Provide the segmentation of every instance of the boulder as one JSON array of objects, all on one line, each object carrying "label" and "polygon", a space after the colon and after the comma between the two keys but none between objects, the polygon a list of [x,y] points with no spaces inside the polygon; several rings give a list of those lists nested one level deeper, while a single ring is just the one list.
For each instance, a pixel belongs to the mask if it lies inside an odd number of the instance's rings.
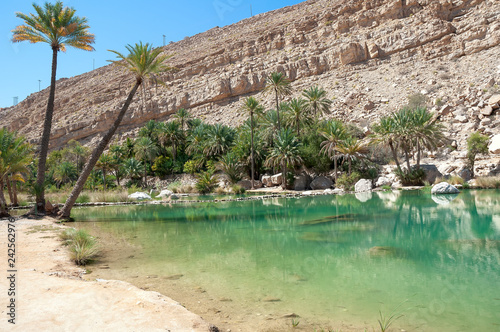
[{"label": "boulder", "polygon": [[442,177],[443,175],[434,164],[422,164],[424,165],[420,165],[420,168],[424,170],[426,174],[426,176],[424,180],[425,181],[431,184],[435,182],[437,178]]},{"label": "boulder", "polygon": [[134,193],[129,195],[128,198],[132,199],[143,200],[151,200],[151,196],[144,192],[136,192]]},{"label": "boulder", "polygon": [[485,116],[489,116],[493,113],[493,109],[492,107],[488,105],[489,106],[487,106],[480,110],[480,114],[481,114]]},{"label": "boulder", "polygon": [[165,189],[160,192],[160,194],[156,197],[160,197],[161,198],[170,196],[174,193],[171,190]]},{"label": "boulder", "polygon": [[492,154],[500,154],[500,134],[496,134],[498,135],[493,136],[490,141],[489,152]]},{"label": "boulder", "polygon": [[263,175],[265,176],[262,176],[261,180],[263,185],[267,187],[270,186],[272,186],[271,177],[272,176],[267,175]]},{"label": "boulder", "polygon": [[328,178],[323,176],[320,176],[316,178],[311,182],[310,186],[312,190],[322,190],[330,188],[333,186],[333,181]]},{"label": "boulder", "polygon": [[304,174],[304,175],[295,176],[294,181],[294,190],[299,191],[303,191],[308,189],[309,187],[310,182],[310,178],[308,175]]},{"label": "boulder", "polygon": [[355,185],[355,192],[358,193],[371,191],[373,187],[372,185],[372,181],[367,179],[360,179]]},{"label": "boulder", "polygon": [[496,94],[496,95],[491,96],[488,101],[488,105],[495,109],[499,108],[500,102],[500,94]]},{"label": "boulder", "polygon": [[277,173],[279,174],[276,174],[272,176],[271,177],[271,184],[274,185],[281,185],[283,180],[282,179],[282,173]]},{"label": "boulder", "polygon": [[[251,185],[251,180],[241,180],[237,182],[237,184],[246,190],[250,190],[252,186]],[[257,180],[254,180],[254,188],[257,189],[262,188],[262,182]]]},{"label": "boulder", "polygon": [[386,186],[390,186],[392,185],[392,181],[389,178],[385,177],[379,177],[376,182],[375,186],[378,187]]},{"label": "boulder", "polygon": [[460,191],[454,186],[446,182],[440,182],[432,187],[431,192],[431,194],[458,194]]},{"label": "boulder", "polygon": [[472,176],[471,171],[469,168],[465,167],[457,173],[463,180],[467,182],[467,181],[471,180]]}]

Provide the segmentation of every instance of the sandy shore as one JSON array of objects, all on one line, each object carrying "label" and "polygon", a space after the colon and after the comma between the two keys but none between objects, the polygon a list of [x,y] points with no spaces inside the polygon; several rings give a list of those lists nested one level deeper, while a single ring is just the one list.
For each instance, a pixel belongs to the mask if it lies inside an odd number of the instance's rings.
[{"label": "sandy shore", "polygon": [[209,324],[200,317],[192,313],[173,300],[157,292],[144,291],[124,281],[86,281],[82,277],[86,271],[76,266],[69,259],[69,254],[58,239],[57,233],[66,226],[56,224],[49,218],[42,220],[21,219],[16,221],[16,248],[15,325],[9,323],[8,307],[11,296],[7,295],[10,285],[8,278],[7,220],[0,220],[0,268],[2,272],[0,287],[1,310],[0,323],[0,331],[209,331]]}]

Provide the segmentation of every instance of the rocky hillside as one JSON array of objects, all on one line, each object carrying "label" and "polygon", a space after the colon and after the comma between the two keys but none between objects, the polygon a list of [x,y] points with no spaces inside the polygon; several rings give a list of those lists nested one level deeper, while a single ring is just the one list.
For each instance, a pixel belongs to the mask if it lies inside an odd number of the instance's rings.
[{"label": "rocky hillside", "polygon": [[[165,120],[179,108],[187,108],[193,115],[211,123],[217,122],[235,126],[245,119],[239,109],[243,97],[254,95],[271,107],[271,99],[261,94],[267,75],[273,71],[282,71],[293,81],[292,85],[297,96],[306,88],[316,84],[325,88],[334,103],[330,117],[338,117],[365,127],[381,116],[398,109],[408,102],[408,96],[418,93],[425,95],[441,116],[458,151],[454,152],[460,159],[468,133],[477,129],[492,136],[500,133],[500,113],[495,95],[500,93],[500,0],[310,0],[297,5],[254,16],[232,25],[213,29],[164,47],[164,52],[172,56],[168,62],[178,70],[163,75],[166,87],[150,87],[136,97],[120,129],[119,138],[133,133],[150,119]],[[110,65],[79,76],[58,80],[51,148],[59,148],[73,138],[89,145],[108,128],[129,90],[133,79]],[[1,125],[17,130],[35,142],[40,135],[48,93],[48,89],[31,95],[14,107],[0,109]]]}]

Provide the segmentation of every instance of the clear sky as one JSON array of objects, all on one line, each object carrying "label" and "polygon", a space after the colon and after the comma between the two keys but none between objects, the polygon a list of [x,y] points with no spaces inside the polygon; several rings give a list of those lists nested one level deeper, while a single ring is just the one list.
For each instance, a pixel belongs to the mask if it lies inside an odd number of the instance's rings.
[{"label": "clear sky", "polygon": [[[125,45],[141,41],[151,43],[155,46],[163,46],[163,34],[167,44],[171,41],[177,41],[217,26],[225,26],[239,21],[250,16],[252,10],[253,15],[303,2],[299,0],[195,0],[188,1],[148,0],[135,1],[112,0],[67,0],[62,3],[77,10],[75,15],[88,18],[90,30],[96,37],[95,52],[90,52],[68,48],[66,53],[59,52],[58,59],[57,78],[70,77],[78,75],[108,64],[107,60],[116,59],[109,49],[125,52]],[[51,50],[49,45],[45,43],[31,44],[27,42],[11,43],[12,30],[24,22],[15,16],[16,11],[26,14],[35,13],[32,3],[43,5],[46,1],[2,0],[0,4],[0,39],[1,43],[0,62],[2,63],[0,97],[0,107],[8,107],[13,105],[14,97],[18,97],[19,102],[39,89],[39,81],[42,90],[50,84],[51,58]]]}]

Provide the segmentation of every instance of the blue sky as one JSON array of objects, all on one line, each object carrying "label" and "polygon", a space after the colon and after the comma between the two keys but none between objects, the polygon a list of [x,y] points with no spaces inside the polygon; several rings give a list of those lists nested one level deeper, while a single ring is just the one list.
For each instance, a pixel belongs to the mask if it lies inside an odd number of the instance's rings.
[{"label": "blue sky", "polygon": [[[146,0],[136,1],[98,0],[63,0],[64,5],[76,8],[76,15],[86,17],[90,26],[90,32],[96,35],[95,52],[89,52],[68,48],[66,53],[60,52],[58,56],[57,78],[72,77],[92,70],[95,62],[95,68],[107,65],[106,60],[114,59],[114,55],[106,50],[110,49],[125,52],[125,45],[141,41],[151,43],[155,46],[163,46],[163,34],[167,43],[180,40],[187,36],[191,36],[217,26],[223,26],[234,23],[250,16],[250,7],[254,15],[302,2],[298,0],[215,0],[170,1]],[[50,46],[44,43],[32,44],[28,42],[11,43],[12,29],[24,22],[15,16],[16,11],[26,14],[33,13],[32,1],[17,0],[15,1],[0,1],[0,39],[1,47],[0,58],[2,65],[2,82],[0,92],[0,107],[8,107],[13,105],[14,97],[18,97],[19,102],[39,89],[39,79],[42,90],[50,84],[51,56]],[[40,6],[46,1],[33,1]]]}]

